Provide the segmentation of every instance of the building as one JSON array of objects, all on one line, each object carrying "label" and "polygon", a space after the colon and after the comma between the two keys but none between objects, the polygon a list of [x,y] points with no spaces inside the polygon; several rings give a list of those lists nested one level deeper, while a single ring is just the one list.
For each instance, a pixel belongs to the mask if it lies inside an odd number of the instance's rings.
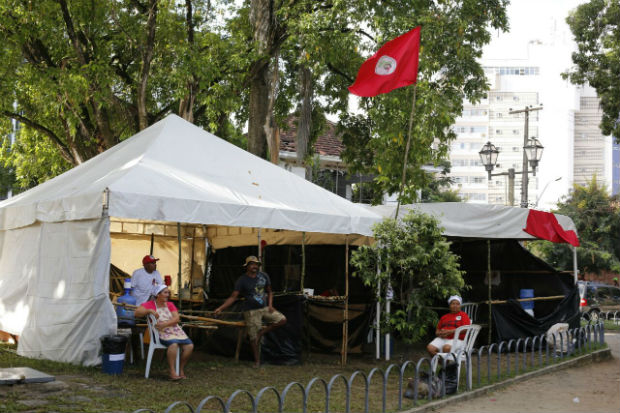
[{"label": "building", "polygon": [[[598,127],[600,119],[596,95],[591,88],[572,85],[560,75],[573,66],[570,55],[576,48],[572,35],[565,21],[569,11],[584,1],[573,0],[558,2],[547,0],[525,0],[511,3],[508,10],[511,21],[511,32],[498,34],[484,50],[481,61],[490,86],[487,99],[475,104],[465,101],[463,115],[456,120],[454,127],[457,137],[451,146],[452,178],[466,201],[508,205],[510,193],[507,176],[497,176],[488,181],[486,172],[477,153],[488,140],[501,150],[494,173],[506,172],[512,167],[519,173],[522,169],[524,130],[524,116],[509,114],[510,109],[522,109],[526,106],[543,106],[542,110],[530,114],[528,135],[537,137],[545,148],[536,175],[529,174],[528,205],[544,209],[552,209],[559,199],[569,193],[575,183],[584,183],[596,173],[598,180],[612,188],[612,169],[620,164],[620,158],[613,164],[611,138],[602,136]],[[515,176],[514,205],[520,205],[521,175]]]}]

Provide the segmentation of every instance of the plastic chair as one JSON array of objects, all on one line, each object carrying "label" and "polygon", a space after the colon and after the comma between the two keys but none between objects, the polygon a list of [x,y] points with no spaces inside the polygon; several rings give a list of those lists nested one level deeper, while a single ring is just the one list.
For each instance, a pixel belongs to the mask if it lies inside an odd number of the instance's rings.
[{"label": "plastic chair", "polygon": [[[457,389],[460,378],[461,363],[467,361],[466,353],[472,350],[476,339],[481,329],[481,325],[471,324],[472,325],[461,326],[456,329],[451,347],[454,352],[448,353],[439,353],[432,359],[431,364],[432,371],[435,372],[440,358],[446,358],[448,362],[453,361],[457,362]],[[468,386],[472,384],[472,378],[471,357],[469,360],[469,365],[467,382]],[[465,334],[463,346],[454,351],[457,347],[458,343],[458,337],[464,332]],[[459,361],[455,360],[456,353],[460,351]]]},{"label": "plastic chair", "polygon": [[478,304],[476,303],[463,303],[461,306],[461,311],[465,312],[468,316],[469,317],[472,324],[474,323],[477,317],[478,309]]},{"label": "plastic chair", "polygon": [[[165,345],[161,344],[158,330],[155,326],[157,321],[153,314],[147,314],[147,323],[150,336],[150,341],[148,351],[146,367],[145,374],[145,378],[148,378],[152,359],[155,349],[168,349]],[[181,351],[181,347],[179,345],[176,357],[176,363],[175,367],[177,376],[179,374],[180,356]]]}]

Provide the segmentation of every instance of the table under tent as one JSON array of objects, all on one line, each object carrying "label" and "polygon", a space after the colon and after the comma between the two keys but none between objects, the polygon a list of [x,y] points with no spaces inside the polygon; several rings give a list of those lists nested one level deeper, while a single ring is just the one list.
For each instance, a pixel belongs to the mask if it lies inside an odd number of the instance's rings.
[{"label": "table under tent", "polygon": [[[141,258],[153,248],[153,253],[163,259],[157,264],[162,275],[172,274],[172,294],[201,294],[206,285],[202,276],[209,273],[206,257],[207,245],[215,250],[232,246],[254,246],[254,255],[264,239],[268,245],[340,245],[342,249],[370,242],[371,226],[383,218],[338,196],[208,133],[175,115],[171,115],[83,164],[32,189],[0,203],[0,329],[20,336],[17,353],[24,356],[89,365],[100,364],[100,336],[116,332],[117,319],[110,297],[110,264],[127,273],[141,266]],[[228,264],[241,267],[238,260]]]},{"label": "table under tent", "polygon": [[[577,327],[579,322],[576,258],[574,271],[570,272],[559,272],[524,248],[521,242],[541,239],[578,245],[575,224],[566,216],[521,208],[482,204],[450,203],[425,203],[401,206],[399,213],[400,219],[412,209],[433,216],[439,220],[443,235],[452,242],[451,250],[460,256],[461,269],[465,271],[464,280],[472,288],[461,293],[464,301],[478,305],[476,323],[487,327],[479,340],[485,342],[544,334],[551,325],[561,322],[569,323],[572,328]],[[521,307],[521,290],[533,292],[533,317]],[[369,207],[384,217],[394,217],[395,206],[383,206]],[[447,309],[447,304],[442,301],[436,305]],[[492,321],[489,335],[489,313]],[[377,304],[377,313],[380,317],[381,309]]]}]

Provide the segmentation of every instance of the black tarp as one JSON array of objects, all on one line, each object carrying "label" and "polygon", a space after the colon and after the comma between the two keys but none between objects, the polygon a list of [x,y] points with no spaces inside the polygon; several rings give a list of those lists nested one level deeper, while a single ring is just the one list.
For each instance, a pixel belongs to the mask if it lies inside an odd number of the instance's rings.
[{"label": "black tarp", "polygon": [[515,300],[510,300],[505,304],[492,306],[492,314],[497,341],[505,341],[516,338],[538,336],[543,334],[552,326],[557,323],[568,323],[570,328],[575,328],[579,327],[580,316],[578,308],[579,302],[578,288],[574,288],[556,307],[553,311],[545,316],[538,318],[533,318],[523,310],[519,302]]},{"label": "black tarp", "polygon": [[[493,305],[493,341],[538,335],[543,333],[542,329],[559,322],[569,322],[572,328],[578,325],[578,302],[573,275],[559,272],[542,260],[532,254],[516,240],[491,240],[491,270],[493,274],[491,295],[493,300],[514,300],[520,298],[520,289],[533,289],[535,297],[563,296],[566,298],[547,301],[534,301],[534,318],[525,312],[517,301]],[[461,257],[461,269],[465,271],[465,281],[472,288],[461,293],[465,302],[482,302],[488,300],[488,285],[486,281],[488,248],[486,240],[468,240],[452,239],[451,250]],[[482,303],[479,307],[477,324],[488,324],[488,306]]]},{"label": "black tarp", "polygon": [[[299,294],[300,287],[298,279],[285,276],[287,269],[295,266],[299,274],[302,261],[300,245],[277,245],[264,248],[264,264],[261,270],[269,274],[274,292],[274,307],[285,315],[288,321],[285,327],[274,331],[266,336],[261,347],[261,353],[264,362],[276,364],[294,364],[300,360],[302,350],[307,350],[309,341],[312,351],[339,352],[341,348],[342,326],[344,315],[342,301],[322,301],[305,298]],[[334,289],[344,296],[345,276],[345,245],[306,245],[306,273],[303,287],[314,289],[316,296],[325,290]],[[209,308],[214,308],[232,293],[236,279],[244,273],[243,262],[248,255],[256,255],[256,246],[219,249],[212,257],[212,270],[209,282]],[[361,279],[349,276],[349,352],[360,352],[362,343],[370,327],[370,308],[374,298],[370,289],[364,286]],[[237,330],[233,328],[221,328],[211,334],[207,342],[208,351],[233,357],[237,338]],[[249,343],[244,339],[241,354],[242,359],[251,359]],[[229,308],[227,312],[240,311],[236,305]],[[240,315],[228,319],[242,319]]]}]

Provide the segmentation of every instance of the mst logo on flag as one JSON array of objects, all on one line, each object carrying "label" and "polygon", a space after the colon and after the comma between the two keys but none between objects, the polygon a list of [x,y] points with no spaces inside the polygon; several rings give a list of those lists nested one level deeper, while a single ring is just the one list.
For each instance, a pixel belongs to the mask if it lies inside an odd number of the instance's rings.
[{"label": "mst logo on flag", "polygon": [[364,62],[360,68],[355,83],[348,88],[351,93],[359,96],[370,97],[389,92],[394,89],[410,85],[416,83],[417,79],[420,43],[420,25],[412,30],[388,42],[382,47],[370,58]]}]

